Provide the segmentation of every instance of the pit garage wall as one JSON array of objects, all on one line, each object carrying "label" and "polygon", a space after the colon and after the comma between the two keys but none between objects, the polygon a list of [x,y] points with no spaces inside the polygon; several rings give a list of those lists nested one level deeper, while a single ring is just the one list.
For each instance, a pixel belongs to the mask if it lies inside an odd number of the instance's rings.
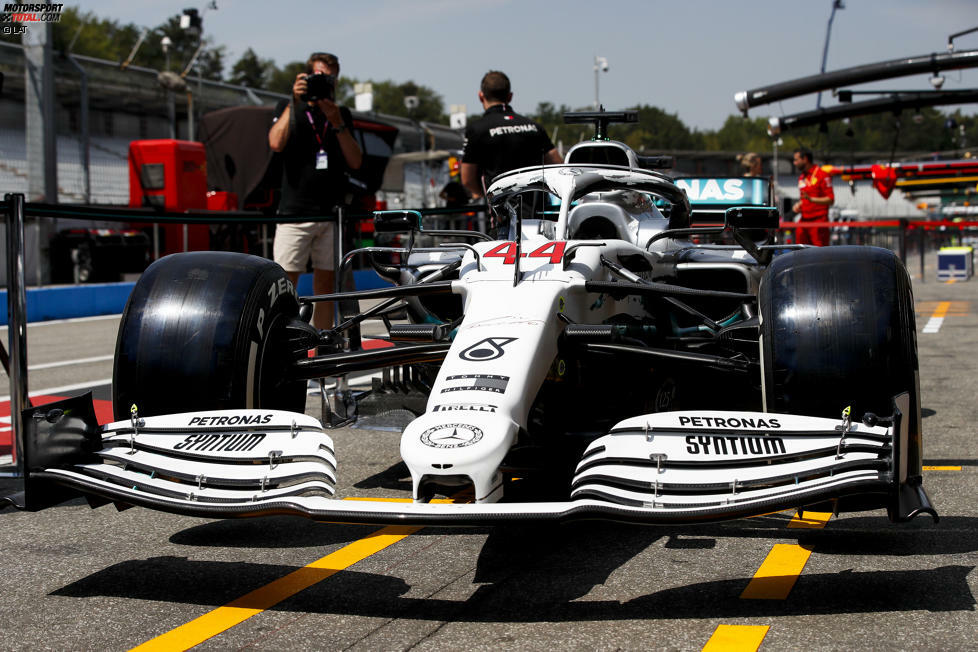
[{"label": "pit garage wall", "polygon": [[[136,282],[89,284],[28,288],[26,293],[28,322],[33,322],[103,315],[121,314]],[[356,289],[373,289],[390,285],[371,270],[355,270],[354,279]],[[312,295],[312,274],[303,274],[299,280],[297,290],[300,295]],[[7,289],[0,289],[0,326],[8,325],[7,300]]]},{"label": "pit garage wall", "polygon": [[[102,315],[121,314],[135,283],[131,282],[68,286],[57,286],[38,288],[29,288],[26,293],[28,322],[32,322]],[[0,325],[8,325],[8,315],[6,309],[0,311]],[[7,298],[7,290],[3,288],[0,292],[0,305],[6,306]]]}]

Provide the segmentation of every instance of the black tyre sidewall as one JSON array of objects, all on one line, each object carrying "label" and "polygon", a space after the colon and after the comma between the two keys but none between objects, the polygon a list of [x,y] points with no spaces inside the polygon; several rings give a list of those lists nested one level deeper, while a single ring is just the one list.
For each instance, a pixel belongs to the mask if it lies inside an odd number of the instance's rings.
[{"label": "black tyre sidewall", "polygon": [[844,408],[851,405],[853,418],[860,419],[867,411],[888,417],[892,412],[892,397],[905,391],[910,393],[910,469],[919,468],[921,444],[920,398],[914,305],[909,276],[903,263],[890,251],[872,247],[836,247],[806,249],[776,257],[764,274],[759,294],[766,410],[839,419]]},{"label": "black tyre sidewall", "polygon": [[267,407],[302,411],[304,396],[299,383],[289,382],[283,376],[286,363],[278,335],[280,327],[299,312],[294,288],[282,269],[273,262],[254,256],[222,252],[194,252],[164,257],[149,267],[136,284],[124,312],[118,335],[113,378],[113,408],[116,420],[127,418],[133,403],[144,416],[200,410]]}]

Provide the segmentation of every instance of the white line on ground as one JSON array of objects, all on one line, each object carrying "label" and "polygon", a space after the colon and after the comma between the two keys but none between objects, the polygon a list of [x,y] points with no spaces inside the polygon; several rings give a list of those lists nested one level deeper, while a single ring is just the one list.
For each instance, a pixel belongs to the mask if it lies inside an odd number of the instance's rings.
[{"label": "white line on ground", "polygon": [[943,317],[931,317],[926,324],[923,329],[922,333],[937,333],[940,329],[943,323],[944,319]]},{"label": "white line on ground", "polygon": [[73,365],[84,364],[113,360],[114,356],[113,354],[85,358],[32,365],[28,367],[28,371],[32,371],[60,367]]},{"label": "white line on ground", "polygon": [[[116,319],[121,318],[121,314],[114,314],[112,315],[103,315],[75,318],[44,321],[34,322],[28,323],[28,329],[36,327],[47,326],[61,324]],[[9,327],[6,325],[0,326],[0,330],[5,330]]]},{"label": "white line on ground", "polygon": [[929,334],[937,333],[940,329],[951,304],[949,301],[939,302],[929,320],[923,329],[922,333]]}]

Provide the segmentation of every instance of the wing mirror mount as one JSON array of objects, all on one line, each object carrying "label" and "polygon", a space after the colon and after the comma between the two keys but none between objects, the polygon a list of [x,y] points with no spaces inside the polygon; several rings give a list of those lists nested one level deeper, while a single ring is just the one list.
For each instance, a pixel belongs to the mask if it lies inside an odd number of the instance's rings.
[{"label": "wing mirror mount", "polygon": [[408,210],[389,210],[387,211],[375,211],[373,214],[375,231],[383,233],[400,232],[422,232],[421,222],[422,218],[420,211]]},{"label": "wing mirror mount", "polygon": [[735,231],[746,229],[775,229],[779,227],[780,217],[778,209],[774,207],[743,206],[727,209],[724,213],[726,227]]},{"label": "wing mirror mount", "polygon": [[735,241],[749,253],[758,263],[765,265],[769,263],[772,253],[768,250],[761,251],[746,231],[753,230],[760,230],[771,231],[780,227],[780,213],[776,207],[758,206],[742,206],[728,209],[724,212],[725,228],[729,229]]}]

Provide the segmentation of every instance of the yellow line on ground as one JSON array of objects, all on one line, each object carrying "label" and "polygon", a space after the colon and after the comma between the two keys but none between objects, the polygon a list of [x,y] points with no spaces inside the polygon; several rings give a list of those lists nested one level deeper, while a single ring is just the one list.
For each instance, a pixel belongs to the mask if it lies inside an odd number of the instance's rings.
[{"label": "yellow line on ground", "polygon": [[[782,600],[786,599],[809,559],[812,552],[796,544],[775,544],[748,585],[740,595],[740,599],[773,600]],[[769,630],[769,626],[738,626],[720,624],[703,649],[704,652],[735,651],[753,652],[757,650]],[[786,526],[793,529],[819,529],[825,527],[833,512],[798,511]]]},{"label": "yellow line on ground", "polygon": [[[961,316],[971,314],[971,301],[946,301],[949,305],[945,316]],[[915,307],[915,311],[921,314],[926,314],[933,311],[942,302],[938,301],[918,301]]]},{"label": "yellow line on ground", "polygon": [[931,318],[941,318],[945,317],[950,307],[950,302],[944,301],[938,304],[934,312],[931,316]]},{"label": "yellow line on ground", "polygon": [[797,512],[786,527],[794,529],[823,529],[832,516],[832,512],[814,512],[805,510],[802,515]]},{"label": "yellow line on ground", "polygon": [[[386,548],[420,530],[423,526],[387,526],[371,534],[247,594],[229,603],[134,648],[140,651],[162,651],[187,650],[235,626],[290,597]],[[353,500],[388,502],[413,502],[409,499],[361,498],[347,498]],[[449,503],[454,499],[438,499],[430,502]]]},{"label": "yellow line on ground", "polygon": [[145,643],[132,649],[141,651],[156,650],[186,650],[238,624],[348,567],[420,530],[421,526],[387,526],[291,573]]},{"label": "yellow line on ground", "polygon": [[959,466],[928,466],[926,465],[921,468],[925,471],[961,471],[963,467]]},{"label": "yellow line on ground", "polygon": [[757,650],[769,630],[769,626],[737,625],[730,625],[720,624],[716,629],[711,637],[703,648],[703,652],[753,652]]},{"label": "yellow line on ground", "polygon": [[796,544],[775,544],[748,585],[741,594],[740,599],[781,600],[786,599],[807,562],[811,552]]},{"label": "yellow line on ground", "polygon": [[[786,599],[807,562],[811,552],[795,544],[775,544],[762,564],[740,596],[741,599],[781,600]],[[720,624],[702,650],[707,651],[756,651],[769,630],[769,626],[738,626]],[[832,516],[832,512],[799,511],[790,520],[787,527],[794,529],[819,529],[824,527]]]}]

